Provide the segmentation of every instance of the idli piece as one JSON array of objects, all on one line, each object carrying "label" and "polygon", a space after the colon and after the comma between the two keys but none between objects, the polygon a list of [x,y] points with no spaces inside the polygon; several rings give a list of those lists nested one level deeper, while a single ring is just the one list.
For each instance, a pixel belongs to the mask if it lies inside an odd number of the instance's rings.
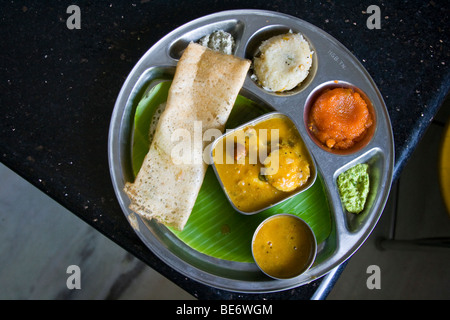
[{"label": "idli piece", "polygon": [[275,36],[263,42],[259,48],[258,53],[253,59],[254,78],[265,90],[273,92],[282,92],[290,90],[297,86],[308,76],[312,63],[312,57],[313,53],[310,48],[308,43],[301,34],[295,33],[288,33]]}]

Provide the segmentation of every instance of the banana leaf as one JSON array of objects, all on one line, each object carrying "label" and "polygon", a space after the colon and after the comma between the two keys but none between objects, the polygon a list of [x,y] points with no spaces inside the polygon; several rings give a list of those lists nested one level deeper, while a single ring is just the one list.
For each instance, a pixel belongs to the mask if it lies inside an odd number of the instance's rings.
[{"label": "banana leaf", "polygon": [[[243,262],[254,262],[251,251],[251,242],[253,234],[260,222],[271,215],[278,213],[289,213],[297,215],[308,223],[314,232],[318,243],[322,242],[330,235],[331,227],[330,210],[322,179],[319,174],[314,185],[304,192],[276,206],[254,215],[249,216],[243,215],[234,210],[221,187],[211,166],[209,166],[190,217],[183,231],[179,231],[169,228],[178,238],[192,248],[206,255],[225,260]],[[158,107],[166,101],[171,82],[167,81],[158,84],[146,93],[138,105],[135,115],[135,122],[133,148],[132,153],[133,169],[136,175],[151,144],[149,132],[152,119],[156,115]],[[227,128],[232,128],[249,121],[267,112],[271,111],[242,96],[238,96],[227,123]]]}]

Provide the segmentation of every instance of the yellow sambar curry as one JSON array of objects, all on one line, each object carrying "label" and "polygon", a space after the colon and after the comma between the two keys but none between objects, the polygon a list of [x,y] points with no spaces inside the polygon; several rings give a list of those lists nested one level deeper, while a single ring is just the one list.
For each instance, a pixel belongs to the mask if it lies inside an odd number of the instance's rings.
[{"label": "yellow sambar curry", "polygon": [[247,213],[255,212],[277,203],[297,192],[307,183],[312,174],[312,161],[300,136],[297,129],[291,120],[287,116],[277,115],[232,132],[216,144],[213,150],[213,158],[216,171],[230,200],[238,210]]},{"label": "yellow sambar curry", "polygon": [[287,214],[280,214],[269,218],[262,223],[255,233],[252,245],[252,250],[255,261],[261,270],[269,276],[280,279],[285,279],[297,276],[307,270],[314,260],[316,252],[316,241],[313,233],[307,224],[295,216]]}]

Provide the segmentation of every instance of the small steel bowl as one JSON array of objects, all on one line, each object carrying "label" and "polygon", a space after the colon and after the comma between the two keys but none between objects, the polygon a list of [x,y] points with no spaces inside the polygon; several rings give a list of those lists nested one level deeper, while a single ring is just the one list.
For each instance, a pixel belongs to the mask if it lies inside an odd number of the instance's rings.
[{"label": "small steel bowl", "polygon": [[[308,270],[313,264],[315,260],[317,253],[317,241],[314,233],[310,226],[302,219],[295,215],[291,214],[281,213],[283,214],[276,214],[267,218],[261,222],[255,231],[252,239],[251,246],[252,254],[256,264],[261,271],[268,276],[274,279],[281,280],[294,278],[299,276]],[[284,275],[280,274],[276,275],[271,273],[264,269],[261,265],[261,260],[255,257],[255,252],[254,247],[256,238],[260,235],[262,228],[276,219],[282,217],[288,217],[294,219],[301,224],[301,232],[306,232],[306,237],[308,242],[303,249],[309,250],[307,259],[303,261],[298,261],[299,265],[295,265],[295,270]],[[272,244],[268,244],[267,250],[272,250]],[[296,234],[292,234],[290,237],[291,240],[292,238]],[[275,243],[275,250],[277,250],[277,247]],[[293,249],[297,251],[297,248]]]},{"label": "small steel bowl", "polygon": [[[311,139],[322,149],[337,155],[346,155],[355,153],[368,145],[374,135],[377,125],[376,113],[372,102],[364,91],[349,82],[336,80],[323,83],[314,89],[307,98],[305,105],[303,118],[305,127],[308,128],[307,132]],[[309,128],[309,126],[311,119],[310,114],[314,104],[321,94],[327,91],[336,88],[341,88],[350,89],[355,92],[358,93],[367,104],[368,111],[371,116],[373,123],[370,128],[367,129],[362,138],[351,147],[347,149],[333,149],[329,148],[319,141]]]}]

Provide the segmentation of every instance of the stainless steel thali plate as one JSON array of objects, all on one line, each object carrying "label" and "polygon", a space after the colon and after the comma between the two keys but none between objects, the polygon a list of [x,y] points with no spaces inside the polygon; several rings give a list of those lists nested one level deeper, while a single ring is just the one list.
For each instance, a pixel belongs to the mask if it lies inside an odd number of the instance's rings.
[{"label": "stainless steel thali plate", "polygon": [[[291,16],[274,12],[258,10],[232,10],[218,13],[199,18],[180,27],[168,34],[149,49],[132,70],[121,89],[114,108],[111,120],[108,145],[108,154],[112,183],[122,210],[135,231],[150,250],[173,269],[201,283],[229,291],[256,293],[285,290],[305,284],[325,275],[349,258],[365,241],[375,226],[381,215],[388,197],[392,180],[394,160],[394,146],[391,124],[383,99],[373,80],[357,59],[338,41],[322,30],[307,22]],[[217,30],[223,30],[232,34],[236,41],[234,55],[251,59],[261,41],[275,35],[291,31],[301,33],[309,42],[314,52],[311,73],[300,87],[284,94],[276,94],[265,91],[254,82],[248,74],[241,92],[244,95],[271,107],[276,111],[288,115],[295,123],[307,147],[314,158],[318,173],[322,176],[331,208],[332,230],[328,238],[318,249],[316,261],[308,271],[297,278],[286,280],[276,280],[263,276],[254,263],[243,263],[217,259],[197,252],[182,242],[166,228],[154,222],[145,221],[128,209],[129,200],[123,189],[125,182],[134,180],[131,165],[131,151],[134,112],[139,99],[151,83],[172,78],[178,60],[187,44]],[[372,104],[376,124],[372,139],[359,150],[348,154],[333,154],[317,145],[309,134],[303,117],[313,96],[324,87],[334,85],[354,87],[361,91]],[[358,215],[349,214],[343,209],[336,184],[338,175],[354,165],[363,162],[369,164],[371,181],[369,196],[365,211]]]}]

